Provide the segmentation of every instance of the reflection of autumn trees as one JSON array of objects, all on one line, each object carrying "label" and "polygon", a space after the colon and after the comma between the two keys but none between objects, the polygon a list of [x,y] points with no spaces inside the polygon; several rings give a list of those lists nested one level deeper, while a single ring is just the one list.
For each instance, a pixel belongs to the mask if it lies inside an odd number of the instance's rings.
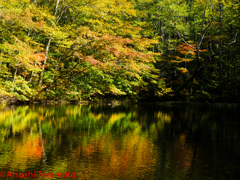
[{"label": "reflection of autumn trees", "polygon": [[[117,179],[118,177],[122,177],[122,179],[131,179],[142,178],[148,174],[148,178],[150,177],[154,177],[155,167],[158,158],[157,147],[150,141],[146,135],[141,135],[137,133],[132,132],[122,135],[120,139],[110,135],[105,135],[94,138],[90,142],[86,144],[82,144],[75,149],[72,153],[70,159],[79,159],[79,163],[75,164],[76,168],[81,167],[81,172],[78,173],[79,177],[90,178],[88,174],[91,174],[91,179]],[[88,161],[88,163],[85,162]]]},{"label": "reflection of autumn trees", "polygon": [[[9,158],[3,159],[0,155],[0,162],[5,167],[9,169],[18,169],[23,171],[37,165],[43,163],[44,156],[51,156],[47,160],[52,171],[66,170],[69,166],[73,171],[78,173],[78,177],[93,179],[119,177],[134,179],[137,177],[141,178],[145,175],[154,176],[155,167],[158,157],[157,148],[149,138],[152,135],[144,128],[145,124],[137,119],[137,112],[131,110],[126,112],[118,111],[103,111],[99,112],[91,110],[91,106],[33,106],[20,106],[13,109],[5,109],[0,112],[0,124],[1,132],[5,131],[5,138],[0,145],[0,151],[5,145],[9,147],[8,151],[1,151]],[[11,128],[12,134],[8,134]],[[70,155],[65,157],[66,153]],[[145,129],[143,133],[142,128]]]},{"label": "reflection of autumn trees", "polygon": [[0,156],[0,167],[6,168],[10,170],[21,170],[23,171],[27,169],[31,166],[33,166],[37,165],[42,158],[42,153],[43,147],[41,143],[42,140],[38,137],[29,136],[28,134],[25,134],[26,138],[21,139],[17,139],[17,137],[12,143],[11,141],[4,144],[0,144],[0,152],[3,153],[3,156]]},{"label": "reflection of autumn trees", "polygon": [[172,143],[170,152],[169,153],[170,158],[173,163],[172,162],[171,167],[175,169],[174,171],[183,174],[187,174],[189,169],[190,169],[193,157],[193,150],[186,142],[186,135],[182,134],[181,136]]},{"label": "reflection of autumn trees", "polygon": [[28,168],[28,166],[39,163],[39,161],[41,161],[42,156],[42,152],[43,148],[41,143],[41,139],[40,138],[28,136],[25,140],[24,138],[23,141],[16,144],[14,149],[14,153],[11,155],[10,159],[15,161],[14,162],[10,164],[11,169],[19,169],[24,170]]},{"label": "reflection of autumn trees", "polygon": [[[6,107],[0,110],[0,173],[2,168],[23,171],[36,167],[47,168],[53,172],[67,171],[76,172],[78,179],[120,179],[157,179],[154,177],[163,177],[163,179],[188,179],[190,173],[195,173],[196,159],[200,162],[205,162],[204,156],[201,152],[210,145],[203,143],[222,137],[219,143],[230,142],[229,136],[238,136],[237,126],[233,132],[229,132],[229,127],[218,128],[223,122],[220,118],[218,123],[209,120],[212,115],[216,116],[218,112],[212,113],[186,109],[186,111],[166,108],[168,109],[161,108],[148,111],[143,111],[135,107],[131,108],[95,106],[77,106],[68,105],[64,106],[30,106]],[[200,133],[202,141],[197,144],[197,150],[193,142],[198,138]],[[193,117],[195,113],[198,117]],[[224,157],[224,152],[220,154]],[[235,141],[240,140],[235,138]]]},{"label": "reflection of autumn trees", "polygon": [[[15,168],[19,166],[19,156],[26,157],[21,163],[21,167],[28,167],[29,163],[29,159],[35,159],[37,163],[43,157],[43,153],[46,149],[46,154],[50,154],[55,158],[64,154],[70,153],[72,160],[66,159],[63,164],[79,159],[80,163],[73,165],[73,169],[81,165],[82,173],[80,177],[89,176],[88,171],[92,171],[98,167],[98,174],[103,176],[116,177],[121,174],[125,177],[140,177],[146,174],[153,175],[158,160],[159,148],[152,141],[156,141],[157,134],[165,128],[165,124],[170,124],[173,114],[166,113],[162,111],[155,111],[152,115],[148,113],[143,113],[140,117],[136,110],[121,111],[121,109],[112,111],[106,110],[91,109],[93,106],[73,106],[21,106],[0,112],[0,127],[6,130],[6,137],[9,136],[7,131],[12,128],[13,135],[12,139],[16,141],[15,135],[20,136],[21,142],[8,153],[11,159],[16,159]],[[55,170],[60,168],[55,161],[52,161]],[[91,175],[97,178],[96,172]],[[152,124],[148,127],[148,121]],[[70,147],[71,151],[66,147]],[[155,119],[152,122],[151,118]]]}]

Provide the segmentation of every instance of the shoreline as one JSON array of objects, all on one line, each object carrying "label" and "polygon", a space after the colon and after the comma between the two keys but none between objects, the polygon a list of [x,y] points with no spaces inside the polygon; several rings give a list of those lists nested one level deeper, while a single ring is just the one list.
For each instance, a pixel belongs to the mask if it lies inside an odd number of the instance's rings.
[{"label": "shoreline", "polygon": [[144,102],[124,101],[98,101],[100,102],[92,101],[62,101],[58,100],[58,101],[51,100],[47,100],[27,101],[21,101],[17,100],[19,101],[13,102],[0,101],[0,106],[1,104],[8,105],[57,105],[64,104],[79,105],[98,104],[106,105],[114,107],[115,106],[127,104],[137,104],[141,105],[148,104],[159,106],[172,107],[180,106],[185,107],[191,105],[191,106],[215,108],[240,108],[240,103],[228,102],[201,102],[181,101],[165,101],[159,102],[161,101],[155,102]]}]

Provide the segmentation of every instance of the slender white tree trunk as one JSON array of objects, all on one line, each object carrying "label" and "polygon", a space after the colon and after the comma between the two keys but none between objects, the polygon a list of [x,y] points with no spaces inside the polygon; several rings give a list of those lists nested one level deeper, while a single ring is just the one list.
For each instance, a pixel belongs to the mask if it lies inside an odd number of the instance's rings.
[{"label": "slender white tree trunk", "polygon": [[48,43],[46,47],[46,52],[45,59],[43,63],[43,69],[42,67],[43,70],[40,75],[40,79],[39,83],[40,87],[42,85],[42,81],[45,67],[47,61],[49,49],[52,38],[51,35],[48,41]]}]

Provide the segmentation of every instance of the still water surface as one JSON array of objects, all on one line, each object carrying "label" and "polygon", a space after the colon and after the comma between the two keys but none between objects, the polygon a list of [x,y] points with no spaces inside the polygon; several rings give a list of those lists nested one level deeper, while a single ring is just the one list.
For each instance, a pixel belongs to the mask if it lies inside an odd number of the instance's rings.
[{"label": "still water surface", "polygon": [[[58,179],[56,173],[70,173],[66,179],[109,180],[135,180],[139,179],[180,180],[203,180],[207,179],[220,180],[235,180],[240,179],[240,117],[238,108],[214,108],[207,105],[202,106],[196,105],[179,105],[122,105],[113,107],[101,105],[60,105],[42,106],[38,105],[22,106],[6,106],[0,108],[0,172],[32,173],[29,179]],[[44,178],[43,172],[51,174]],[[9,176],[5,179],[17,179]]]}]

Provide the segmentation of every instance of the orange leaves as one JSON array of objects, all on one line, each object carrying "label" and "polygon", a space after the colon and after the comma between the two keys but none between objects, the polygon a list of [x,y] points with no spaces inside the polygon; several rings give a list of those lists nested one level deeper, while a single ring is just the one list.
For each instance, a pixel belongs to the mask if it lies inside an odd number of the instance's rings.
[{"label": "orange leaves", "polygon": [[99,64],[99,61],[95,60],[93,57],[89,56],[87,57],[87,61],[91,63],[93,65]]},{"label": "orange leaves", "polygon": [[[196,55],[196,54],[192,48],[186,44],[184,43],[182,43],[182,44],[178,46],[178,51],[182,54],[187,55],[185,54],[195,55]],[[208,50],[206,49],[200,50],[199,48],[199,52],[204,52]],[[194,44],[190,44],[190,45],[196,49],[196,45]]]},{"label": "orange leaves", "polygon": [[[193,49],[186,44],[184,43],[182,43],[182,44],[178,46],[178,49],[181,55],[182,54],[187,55],[188,54],[192,55],[196,55],[196,54]],[[192,44],[189,45],[194,46],[192,47],[196,48],[196,45]]]},{"label": "orange leaves", "polygon": [[183,58],[180,60],[184,62],[188,62],[192,61],[192,59],[184,58]]},{"label": "orange leaves", "polygon": [[[131,46],[135,46],[138,41],[138,45],[141,45],[143,42],[142,47],[146,48],[149,43],[144,40],[141,42],[139,39],[136,39],[132,40],[128,38],[124,38],[121,36],[115,36],[107,34],[103,34],[102,36],[98,35],[92,38],[93,42],[89,41],[89,45],[91,49],[98,50],[98,58],[101,54],[101,56],[106,56],[106,52],[112,54],[115,59],[131,60],[132,59],[137,60],[141,60],[146,62],[150,62],[152,60],[153,56],[152,54],[138,51]],[[106,61],[111,61],[111,58],[110,60],[108,56]],[[86,35],[89,32],[85,32]],[[101,57],[104,58],[106,57]]]},{"label": "orange leaves", "polygon": [[101,64],[99,65],[105,65],[105,64],[95,59],[91,56],[87,56],[86,58],[87,62],[88,62],[93,65]]},{"label": "orange leaves", "polygon": [[183,73],[188,73],[188,70],[185,68],[182,67],[178,69]]},{"label": "orange leaves", "polygon": [[206,49],[202,49],[204,50],[199,50],[199,52],[204,52],[208,50]]},{"label": "orange leaves", "polygon": [[179,59],[181,58],[179,56],[169,55],[168,57],[170,58]]},{"label": "orange leaves", "polygon": [[[143,76],[146,76],[151,73],[152,66],[149,64],[155,61],[154,56],[159,56],[159,53],[154,54],[153,52],[149,51],[149,47],[158,41],[142,38],[144,39],[131,37],[132,38],[125,38],[122,36],[116,36],[109,34],[101,34],[97,32],[93,32],[87,27],[79,27],[78,31],[79,31],[78,37],[74,44],[74,55],[80,59],[85,62],[89,62],[93,67],[94,71],[99,71],[103,74],[107,74],[111,78],[117,78],[124,82],[129,82],[129,86],[134,87],[138,87],[140,86],[138,82],[143,81]],[[105,93],[111,93],[117,95],[123,95],[130,90],[121,89],[118,84],[116,85],[114,81],[108,84],[105,88]],[[134,78],[135,82],[131,82]]]},{"label": "orange leaves", "polygon": [[[192,48],[186,44],[184,43],[182,43],[182,44],[178,46],[178,49],[179,55],[170,55],[167,57],[171,58],[171,62],[175,63],[186,62],[190,62],[194,59],[190,58],[193,57],[197,54],[196,53],[193,48]],[[192,44],[189,44],[193,47],[196,48],[196,45]],[[208,50],[199,50],[199,52],[203,52]],[[184,71],[183,69],[183,73],[186,73],[185,69]],[[181,57],[182,56],[184,57]]]},{"label": "orange leaves", "polygon": [[107,34],[106,34],[102,36],[102,39],[105,39],[107,41],[118,40],[119,43],[121,39],[121,37],[116,37],[115,39],[115,36]]},{"label": "orange leaves", "polygon": [[29,58],[35,60],[33,61],[41,62],[39,61],[44,61],[46,57],[46,54],[42,52],[43,53],[37,53],[31,54],[30,53]]},{"label": "orange leaves", "polygon": [[171,58],[171,62],[174,63],[187,62],[191,62],[192,60],[193,59],[186,58],[182,58],[178,56],[170,55],[167,57]]},{"label": "orange leaves", "polygon": [[130,44],[133,43],[133,40],[129,39],[130,38],[125,38],[124,40],[123,38],[123,42],[126,44]]},{"label": "orange leaves", "polygon": [[[39,52],[41,53],[30,53],[26,55],[26,53],[23,58],[25,59],[25,61],[29,63],[29,66],[32,70],[35,69],[48,67],[49,65],[42,66],[40,62],[44,61],[46,57],[46,54],[43,52]],[[39,66],[36,66],[37,65]]]},{"label": "orange leaves", "polygon": [[82,26],[78,27],[78,32],[77,32],[79,37],[78,40],[83,40],[82,38],[96,39],[99,35],[98,33],[90,30],[90,27],[85,26]]},{"label": "orange leaves", "polygon": [[112,42],[112,43],[121,45],[125,45],[133,43],[133,40],[132,40],[128,38],[124,38],[121,36],[115,36],[107,34],[106,34],[104,35],[99,39],[106,41],[107,42],[113,41]]},{"label": "orange leaves", "polygon": [[6,42],[3,44],[3,48],[6,49],[6,57],[7,55],[8,59],[11,59],[13,63],[17,63],[18,67],[19,65],[21,66],[30,69],[38,69],[38,67],[34,65],[38,63],[37,62],[43,61],[45,58],[45,53],[41,52],[42,53],[35,53],[38,52],[42,49],[39,47],[35,47],[28,43],[30,42],[27,42],[32,40],[27,39],[27,38],[23,40],[20,39],[15,36],[11,36],[12,40],[14,40],[14,43],[10,43]]},{"label": "orange leaves", "polygon": [[113,52],[116,57],[119,57],[121,54],[122,53],[118,51],[114,49],[113,48]]},{"label": "orange leaves", "polygon": [[111,53],[116,57],[119,58],[120,56],[120,55],[126,58],[135,58],[147,60],[148,59],[153,57],[149,54],[145,54],[147,53],[140,52],[131,47],[132,46],[136,46],[137,43],[139,47],[140,45],[145,51],[145,48],[149,46],[149,42],[150,43],[153,41],[148,41],[145,39],[141,41],[139,40],[141,39],[136,39],[132,40],[128,38],[122,38],[122,36],[102,35],[104,36],[100,37],[99,41],[103,47],[105,45],[107,51]]},{"label": "orange leaves", "polygon": [[38,138],[35,138],[29,137],[25,140],[24,145],[23,147],[22,144],[19,144],[16,148],[15,153],[16,151],[16,156],[21,157],[26,161],[28,161],[30,159],[40,160],[42,157],[42,148],[43,148],[41,143],[42,139]]}]

